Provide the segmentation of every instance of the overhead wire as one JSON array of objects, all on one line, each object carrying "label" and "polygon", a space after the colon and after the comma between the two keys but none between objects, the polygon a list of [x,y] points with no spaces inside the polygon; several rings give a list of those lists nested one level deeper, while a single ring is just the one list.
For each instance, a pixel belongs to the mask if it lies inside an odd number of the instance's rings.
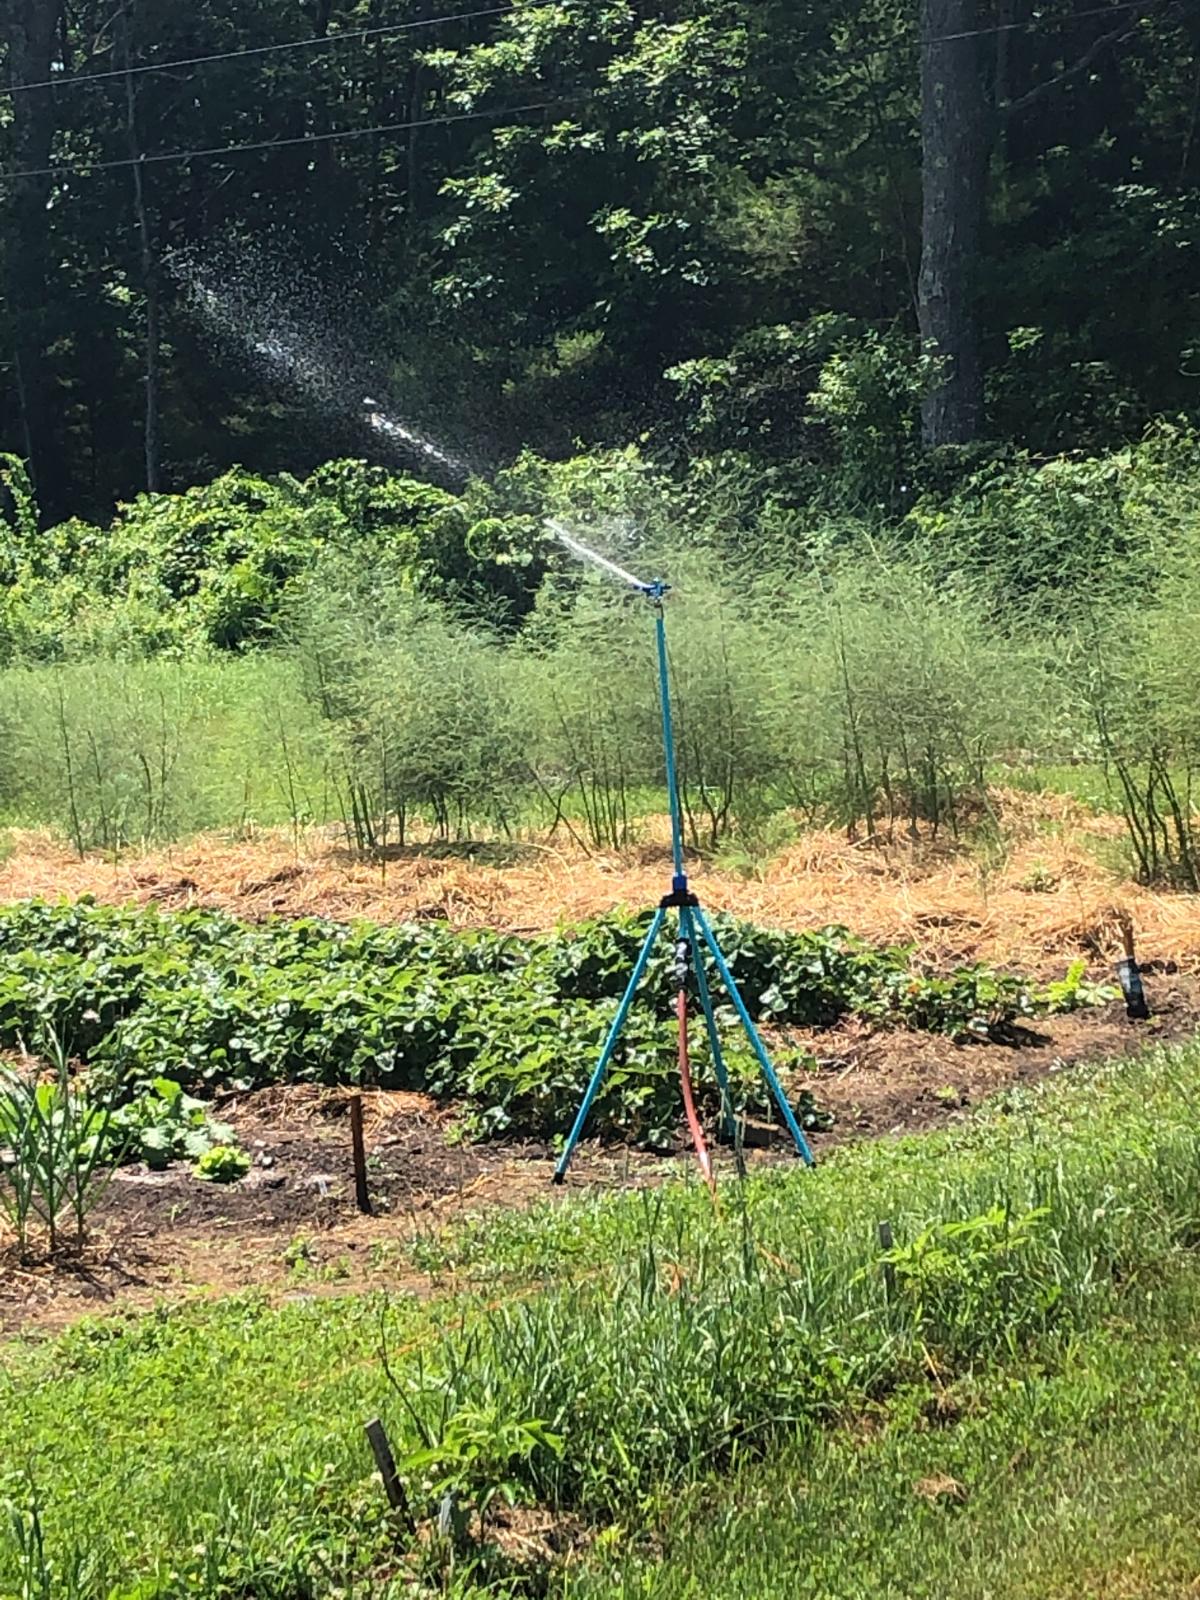
[{"label": "overhead wire", "polygon": [[[129,157],[102,161],[63,162],[41,168],[25,169],[10,173],[0,172],[0,181],[14,182],[37,177],[67,175],[89,175],[96,172],[252,152],[257,152],[359,138],[489,118],[498,119],[546,109],[553,109],[573,103],[568,100],[533,102],[505,108],[466,112],[329,132],[192,149],[184,149],[133,158]],[[493,125],[498,127],[508,125],[496,119]]]},{"label": "overhead wire", "polygon": [[1042,15],[1034,18],[991,25],[987,27],[931,36],[918,36],[916,42],[920,47],[1015,31],[1031,31],[1046,26],[1064,26],[1101,16],[1149,9],[1148,0],[1110,0],[1110,3],[1059,17]]},{"label": "overhead wire", "polygon": [[[98,161],[84,159],[0,174],[0,179],[12,182],[57,175],[81,175],[130,168],[348,140],[496,117],[516,116],[571,103],[559,100],[528,103],[495,111],[464,112],[356,128],[257,141],[251,141]],[[364,29],[158,63],[150,63],[75,77],[50,78],[39,82],[0,87],[0,94],[12,94],[35,89],[73,87],[127,76],[268,55],[274,53],[410,31],[414,29],[513,13],[518,8],[511,3]],[[1025,31],[1063,25],[1103,15],[1147,10],[1147,0],[1110,0],[1107,4],[1062,17],[1043,16],[948,34],[921,37],[916,41],[921,47],[1014,31]]]},{"label": "overhead wire", "polygon": [[510,2],[463,12],[451,13],[415,20],[262,45],[162,62],[151,62],[79,75],[60,74],[38,81],[0,86],[0,95],[9,96],[34,90],[73,88],[98,82],[264,56],[284,52],[330,46],[384,36],[389,36],[424,28],[506,14],[516,9]]},{"label": "overhead wire", "polygon": [[[0,97],[39,90],[74,88],[94,83],[212,64],[231,62],[305,49],[328,47],[372,38],[392,36],[424,28],[516,13],[518,7],[509,3],[396,23],[328,34],[158,62],[151,62],[77,75],[58,74],[42,80],[0,86]],[[919,36],[915,42],[920,46],[957,41],[1015,31],[1030,31],[1048,27],[1063,26],[1100,16],[1146,9],[1147,0],[1109,0],[1109,3],[1059,17],[1045,15],[941,35]]]}]

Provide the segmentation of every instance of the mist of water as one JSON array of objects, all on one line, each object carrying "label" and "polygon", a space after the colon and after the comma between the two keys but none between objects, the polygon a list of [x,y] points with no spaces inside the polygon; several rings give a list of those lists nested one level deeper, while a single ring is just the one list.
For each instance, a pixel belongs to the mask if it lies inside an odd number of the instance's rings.
[{"label": "mist of water", "polygon": [[279,386],[319,412],[362,427],[397,453],[436,471],[442,477],[462,483],[473,473],[469,461],[437,441],[391,403],[369,397],[381,391],[380,370],[363,352],[353,336],[355,294],[339,293],[336,313],[330,287],[285,259],[279,248],[227,241],[199,250],[179,252],[171,259],[171,270],[182,285],[186,303],[205,328],[227,349],[236,345],[260,378]]}]

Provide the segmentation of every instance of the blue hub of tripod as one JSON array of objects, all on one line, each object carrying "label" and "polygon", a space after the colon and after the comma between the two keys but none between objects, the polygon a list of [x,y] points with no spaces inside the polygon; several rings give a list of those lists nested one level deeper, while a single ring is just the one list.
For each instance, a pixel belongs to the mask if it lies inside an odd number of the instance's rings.
[{"label": "blue hub of tripod", "polygon": [[690,952],[691,965],[722,1101],[722,1115],[728,1133],[732,1120],[728,1075],[717,1030],[704,959],[707,951],[743,1027],[771,1095],[777,1105],[799,1156],[811,1167],[815,1160],[714,934],[695,895],[690,891],[684,865],[681,814],[677,775],[663,603],[670,586],[662,580],[643,582],[581,544],[564,530],[550,524],[558,537],[576,554],[588,559],[643,593],[655,608],[656,649],[666,773],[671,820],[673,872],[671,888],[656,910],[552,1179],[561,1185],[621,1037],[635,995],[645,973],[655,943],[671,910],[678,911],[677,950]]}]

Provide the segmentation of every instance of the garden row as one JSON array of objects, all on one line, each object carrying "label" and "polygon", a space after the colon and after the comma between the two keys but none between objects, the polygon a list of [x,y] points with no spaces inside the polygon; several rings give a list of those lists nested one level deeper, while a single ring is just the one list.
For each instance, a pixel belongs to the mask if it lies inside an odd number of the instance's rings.
[{"label": "garden row", "polygon": [[[646,930],[646,917],[620,915],[530,939],[424,924],[408,926],[345,925],[315,918],[247,923],[211,909],[170,913],[81,902],[27,903],[0,909],[0,1043],[34,1048],[51,1036],[88,1065],[92,1091],[128,1099],[165,1077],[198,1094],[294,1081],[418,1088],[464,1103],[469,1133],[548,1136],[562,1128],[595,1059]],[[850,1013],[882,1026],[914,1027],[960,1038],[1000,1036],[1021,1016],[1084,1004],[1100,997],[1077,964],[1062,981],[1044,988],[976,964],[941,976],[918,968],[905,948],[871,946],[838,927],[790,934],[717,921],[729,963],[753,1016],[766,1024],[828,1027]],[[672,953],[665,939],[652,960],[645,983],[647,1003],[636,1007],[594,1117],[596,1130],[656,1142],[675,1122]],[[730,1033],[730,1067],[743,1103],[754,1109],[756,1069]],[[714,1096],[710,1065],[701,1046],[697,1066],[704,1093]]]}]

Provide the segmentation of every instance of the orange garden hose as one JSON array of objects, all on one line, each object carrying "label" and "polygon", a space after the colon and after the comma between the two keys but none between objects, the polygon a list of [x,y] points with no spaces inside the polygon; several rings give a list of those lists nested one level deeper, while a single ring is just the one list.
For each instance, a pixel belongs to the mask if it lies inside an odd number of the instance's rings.
[{"label": "orange garden hose", "polygon": [[677,1009],[679,1044],[678,1056],[682,1095],[686,1117],[694,1145],[697,1161],[710,1190],[715,1196],[716,1186],[709,1154],[695,1105],[691,1078],[688,1042],[687,1005],[687,992],[682,987],[677,994]]}]

